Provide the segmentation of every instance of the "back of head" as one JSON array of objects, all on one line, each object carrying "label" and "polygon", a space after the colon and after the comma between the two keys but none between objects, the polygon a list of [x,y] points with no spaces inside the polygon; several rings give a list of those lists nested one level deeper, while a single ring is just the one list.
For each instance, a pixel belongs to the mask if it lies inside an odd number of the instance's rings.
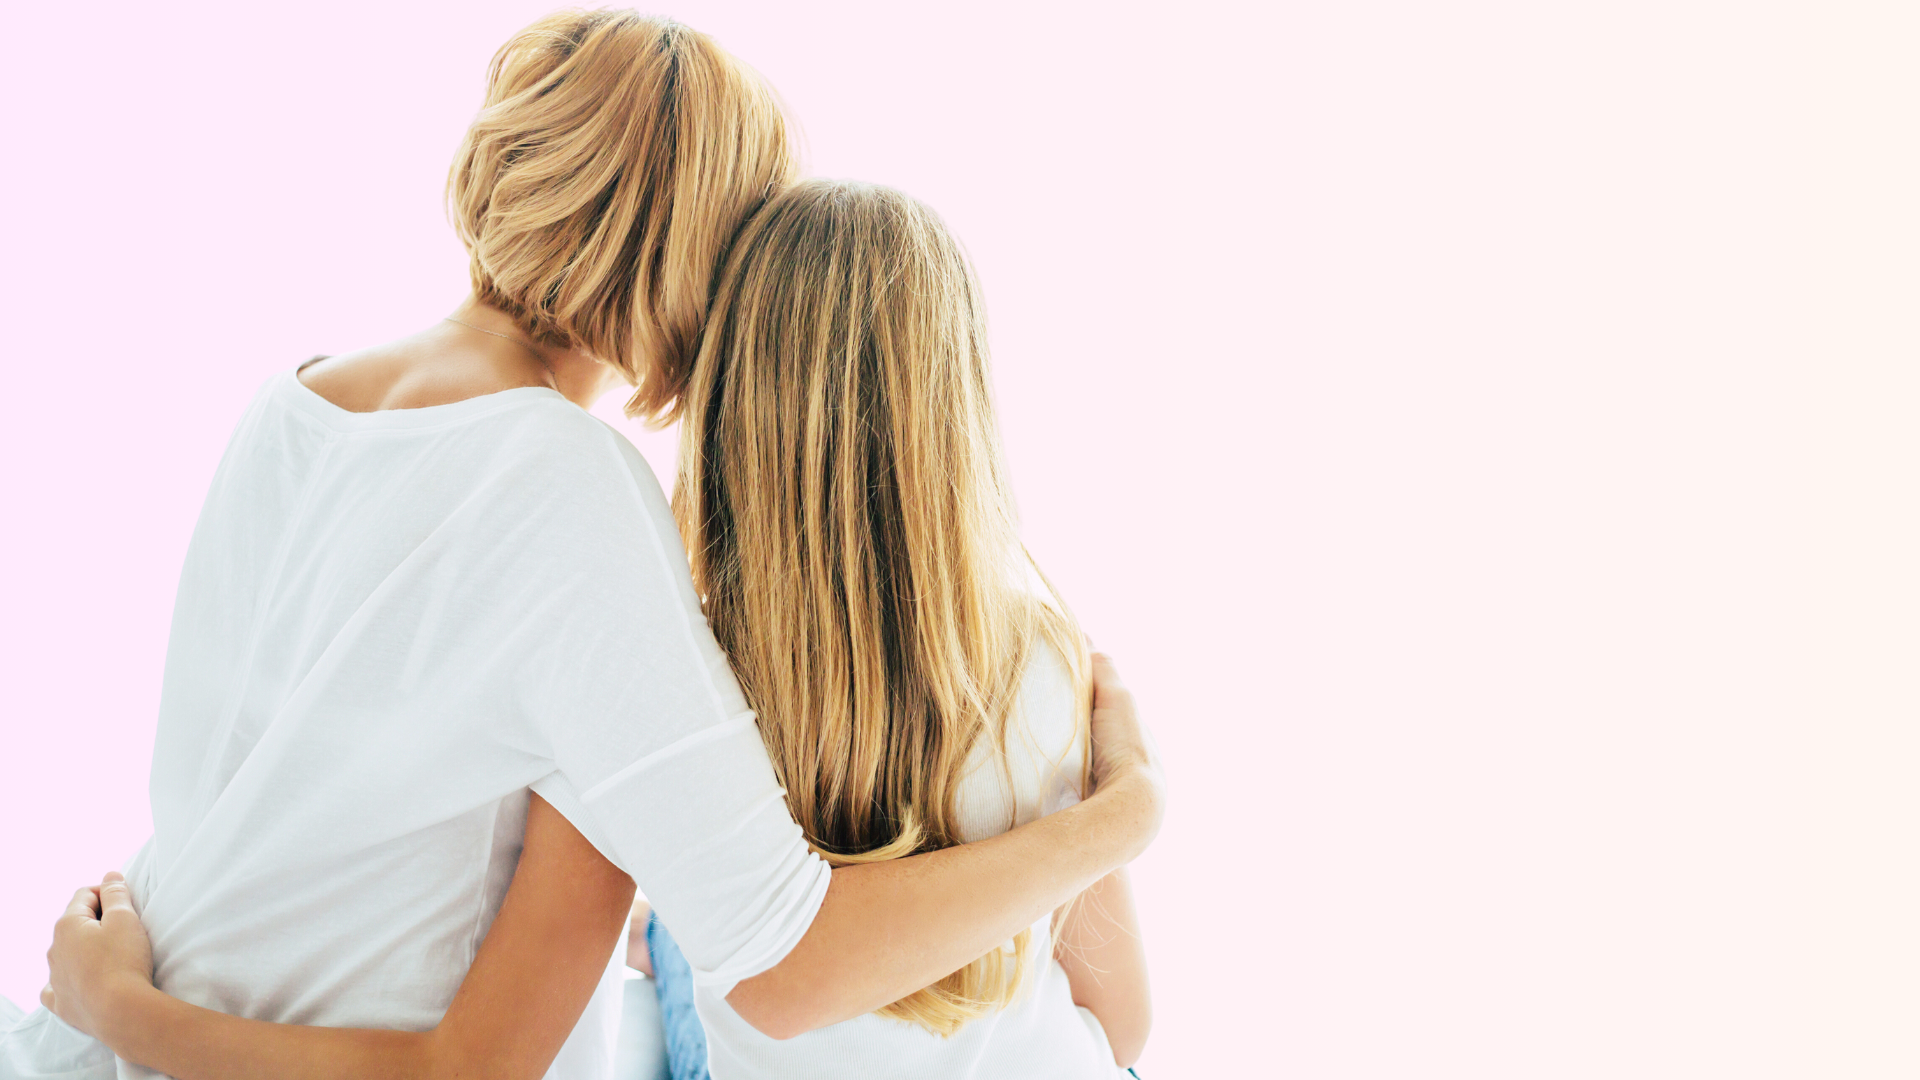
[{"label": "back of head", "polygon": [[[1043,638],[1078,668],[1084,647],[1065,607],[1030,590],[1031,565],[1020,546],[990,401],[985,322],[977,285],[961,249],[931,210],[894,190],[848,182],[807,181],[776,196],[745,228],[728,258],[686,397],[675,506],[710,623],[741,679],[796,817],[816,846],[837,863],[893,858],[959,843],[955,798],[971,749],[984,739],[1000,750],[1030,652]],[[997,952],[881,1012],[946,1033],[1013,998],[1033,957],[1024,932],[1012,957]]]},{"label": "back of head", "polygon": [[446,192],[454,224],[469,253],[472,285],[479,299],[512,315],[528,335],[541,342],[582,348],[619,368],[636,387],[628,413],[660,421],[671,416],[690,369],[717,267],[740,223],[797,173],[795,159],[778,101],[758,76],[704,35],[668,19],[621,10],[555,12],[515,35],[492,60],[485,103],[455,157]]}]

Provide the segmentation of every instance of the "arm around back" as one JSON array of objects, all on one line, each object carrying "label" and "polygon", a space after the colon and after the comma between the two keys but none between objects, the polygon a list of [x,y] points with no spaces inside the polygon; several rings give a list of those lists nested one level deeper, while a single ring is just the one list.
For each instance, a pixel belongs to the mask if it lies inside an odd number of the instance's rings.
[{"label": "arm around back", "polygon": [[[305,1027],[242,1019],[190,1005],[153,988],[145,935],[121,885],[112,883],[87,910],[81,896],[57,929],[48,1006],[63,1018],[108,1043],[120,1056],[185,1080],[471,1077],[531,1080],[543,1073],[585,1007],[630,909],[634,886],[561,815],[536,796],[530,804],[525,852],[501,910],[441,1024],[427,1033]],[[1166,801],[1159,766],[1128,696],[1104,657],[1096,656],[1092,740],[1096,793],[1075,807],[981,842],[891,862],[837,868],[818,913],[799,943],[774,967],[739,983],[726,999],[747,1022],[774,1038],[787,1038],[872,1011],[956,971],[1137,856],[1156,834]]]},{"label": "arm around back", "polygon": [[836,868],[823,904],[803,939],[774,968],[739,983],[726,999],[744,1020],[772,1038],[788,1038],[870,1012],[933,983],[984,954],[1137,857],[1156,835],[1165,805],[1164,780],[1132,700],[1107,657],[1095,653],[1092,742],[1095,788],[1093,796],[1070,808],[992,838],[895,861]]},{"label": "arm around back", "polygon": [[52,985],[42,1000],[59,1016],[107,1043],[121,1057],[184,1080],[537,1080],[547,1069],[581,1015],[610,958],[634,896],[633,881],[604,858],[565,818],[536,795],[530,801],[524,851],[511,886],[477,956],[439,1025],[427,1032],[313,1027],[248,1020],[188,1004],[153,987],[145,934],[117,876],[99,890],[97,918],[82,890],[56,930]]}]

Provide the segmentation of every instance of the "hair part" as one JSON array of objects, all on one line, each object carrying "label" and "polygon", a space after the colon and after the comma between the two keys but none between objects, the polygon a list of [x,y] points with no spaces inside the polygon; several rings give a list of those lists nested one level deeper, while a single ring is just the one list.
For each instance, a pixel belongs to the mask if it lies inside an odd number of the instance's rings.
[{"label": "hair part", "polygon": [[[960,843],[955,800],[972,749],[985,738],[1007,769],[1007,726],[1030,655],[1040,640],[1050,643],[1072,666],[1085,718],[1085,643],[1068,612],[1022,549],[991,405],[985,320],[977,283],[961,249],[931,210],[901,193],[865,184],[808,180],[776,196],[745,228],[728,259],[686,395],[675,509],[710,624],[740,678],[796,818],[817,850],[837,865],[897,858]],[[997,949],[943,980],[879,1011],[945,1035],[1016,998],[1036,961],[1029,931],[1019,933],[1010,952]]]},{"label": "hair part", "polygon": [[626,412],[659,425],[672,420],[689,374],[720,262],[737,229],[766,199],[797,176],[797,164],[780,103],[762,79],[706,36],[672,20],[625,10],[555,12],[514,35],[492,58],[485,101],[455,157],[446,186],[450,217],[469,253],[472,288],[481,301],[508,313],[534,341],[582,349],[619,369],[635,388]]}]

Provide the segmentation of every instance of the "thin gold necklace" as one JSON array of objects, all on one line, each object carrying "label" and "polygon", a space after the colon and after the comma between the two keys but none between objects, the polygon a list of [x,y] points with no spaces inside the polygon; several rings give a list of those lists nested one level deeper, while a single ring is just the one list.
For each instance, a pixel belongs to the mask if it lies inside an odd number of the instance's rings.
[{"label": "thin gold necklace", "polygon": [[555,377],[551,367],[547,360],[534,346],[520,338],[485,329],[459,319],[449,316],[442,320],[457,324],[472,330],[507,340],[519,345],[535,358],[547,372],[550,378]]}]

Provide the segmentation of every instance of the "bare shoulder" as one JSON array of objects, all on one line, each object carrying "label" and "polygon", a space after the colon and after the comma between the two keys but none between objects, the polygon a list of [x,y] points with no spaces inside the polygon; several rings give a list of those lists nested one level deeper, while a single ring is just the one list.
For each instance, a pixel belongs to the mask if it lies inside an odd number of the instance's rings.
[{"label": "bare shoulder", "polygon": [[336,406],[351,412],[372,412],[394,407],[388,403],[393,387],[401,378],[402,367],[391,346],[377,346],[353,352],[321,358],[302,367],[297,376],[304,385]]},{"label": "bare shoulder", "polygon": [[432,330],[394,341],[317,360],[299,370],[299,381],[331,403],[352,413],[428,407],[447,404],[522,386],[543,385],[519,367],[504,365],[489,351],[465,348]]}]

